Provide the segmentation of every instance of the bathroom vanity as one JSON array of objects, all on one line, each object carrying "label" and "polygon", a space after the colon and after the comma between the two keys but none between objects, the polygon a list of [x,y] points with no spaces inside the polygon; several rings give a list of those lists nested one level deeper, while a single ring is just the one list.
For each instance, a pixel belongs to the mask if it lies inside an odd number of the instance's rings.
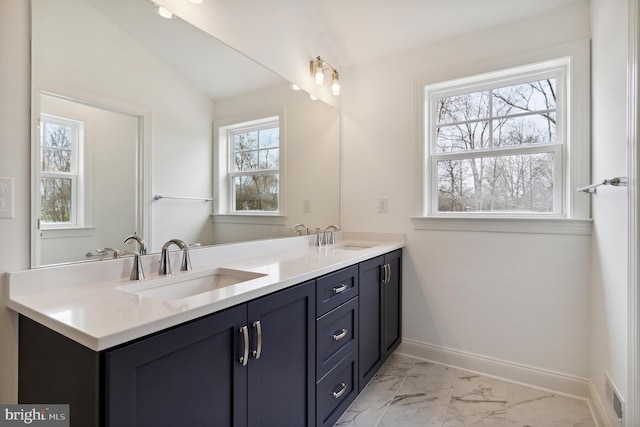
[{"label": "bathroom vanity", "polygon": [[[192,252],[193,272],[176,273],[170,278],[149,274],[147,280],[133,283],[123,277],[132,260],[120,260],[11,273],[9,306],[20,313],[19,396],[20,403],[70,403],[71,426],[245,426],[332,426],[400,342],[401,261],[402,235],[354,235],[344,240],[334,245],[317,248],[307,236],[199,249]],[[205,292],[191,290],[189,294],[158,292],[158,288],[181,289],[217,276],[231,283]],[[158,265],[155,254],[144,257],[147,269]],[[82,279],[83,275],[102,277],[98,282]],[[55,284],[65,277],[69,280],[65,285]]]}]

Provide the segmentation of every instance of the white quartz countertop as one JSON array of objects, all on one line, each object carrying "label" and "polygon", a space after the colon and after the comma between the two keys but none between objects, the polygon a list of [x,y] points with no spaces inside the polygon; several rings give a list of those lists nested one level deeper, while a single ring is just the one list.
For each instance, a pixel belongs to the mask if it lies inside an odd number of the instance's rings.
[{"label": "white quartz countertop", "polygon": [[[157,275],[158,255],[143,256],[143,264],[146,274],[145,280],[137,282],[128,279],[133,262],[131,258],[60,266],[9,273],[9,294],[8,307],[96,351],[101,351],[162,330],[251,300],[373,258],[404,246],[404,236],[395,234],[339,233],[344,238],[333,245],[320,247],[313,246],[311,237],[288,238],[201,248],[191,250],[192,272],[178,272],[181,252],[172,252],[173,276],[167,277]],[[135,291],[183,282],[212,274],[217,269],[231,269],[252,274],[250,279],[236,284],[178,299],[169,299],[156,296],[146,296]]]}]

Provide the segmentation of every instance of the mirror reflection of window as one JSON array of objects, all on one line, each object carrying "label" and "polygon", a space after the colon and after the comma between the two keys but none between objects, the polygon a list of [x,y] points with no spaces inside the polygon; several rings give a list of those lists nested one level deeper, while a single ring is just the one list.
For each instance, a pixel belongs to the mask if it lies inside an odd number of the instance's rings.
[{"label": "mirror reflection of window", "polygon": [[229,131],[228,139],[230,146],[228,151],[230,155],[229,166],[231,204],[233,211],[279,212],[279,177],[280,157],[279,124],[276,116],[275,120],[256,126],[241,124]]},{"label": "mirror reflection of window", "polygon": [[83,142],[83,122],[56,116],[42,114],[40,120],[40,200],[40,223],[43,228],[52,228],[62,226],[76,226],[82,223],[81,201],[77,191],[81,184],[81,162],[79,156]]}]

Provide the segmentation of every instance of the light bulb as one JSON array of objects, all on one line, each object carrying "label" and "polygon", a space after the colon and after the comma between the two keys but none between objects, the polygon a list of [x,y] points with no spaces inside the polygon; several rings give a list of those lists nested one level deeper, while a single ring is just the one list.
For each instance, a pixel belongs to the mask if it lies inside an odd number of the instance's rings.
[{"label": "light bulb", "polygon": [[155,10],[158,15],[166,19],[170,19],[173,17],[173,13],[167,9],[159,5],[155,5]]},{"label": "light bulb", "polygon": [[340,95],[341,86],[340,85],[339,79],[339,75],[337,71],[334,71],[332,77],[332,92],[334,96],[336,96]]},{"label": "light bulb", "polygon": [[314,62],[313,68],[314,70],[314,80],[317,85],[322,85],[324,82],[324,69],[323,71],[324,64],[321,58],[319,56]]}]

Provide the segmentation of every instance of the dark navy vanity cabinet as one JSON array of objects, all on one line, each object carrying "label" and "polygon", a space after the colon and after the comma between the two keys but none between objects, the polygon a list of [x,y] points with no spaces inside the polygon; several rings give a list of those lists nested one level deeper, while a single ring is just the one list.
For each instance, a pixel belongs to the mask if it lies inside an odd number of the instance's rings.
[{"label": "dark navy vanity cabinet", "polygon": [[401,340],[401,249],[361,263],[359,265],[359,278],[360,282],[359,295],[360,302],[359,321],[361,329],[359,348],[359,377],[360,391],[368,383],[391,353],[397,348]]},{"label": "dark navy vanity cabinet", "polygon": [[400,342],[401,249],[390,253],[248,302],[101,352],[96,352],[21,315],[19,345],[19,403],[70,403],[71,426],[87,427],[238,426],[332,426]]}]

